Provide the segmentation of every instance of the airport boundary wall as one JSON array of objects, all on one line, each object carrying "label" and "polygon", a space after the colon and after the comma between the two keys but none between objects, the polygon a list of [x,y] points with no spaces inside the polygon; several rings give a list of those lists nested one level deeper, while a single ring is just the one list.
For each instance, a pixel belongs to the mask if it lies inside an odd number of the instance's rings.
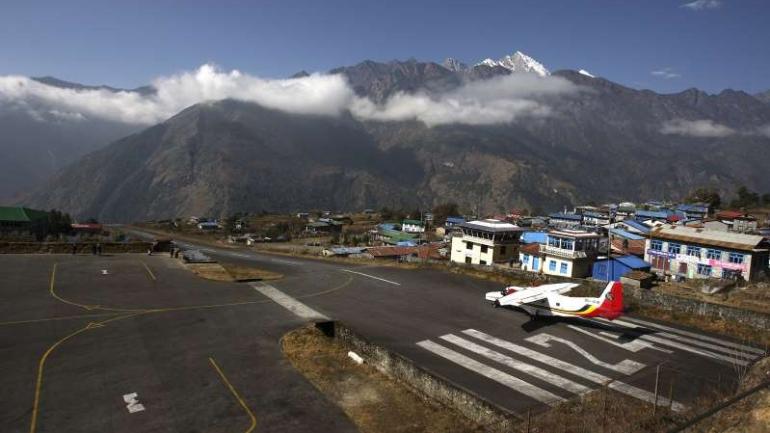
[{"label": "airport boundary wall", "polygon": [[366,362],[385,374],[405,384],[422,395],[458,411],[470,419],[484,427],[485,431],[498,432],[507,432],[518,431],[522,421],[521,417],[482,398],[473,392],[455,384],[439,375],[415,364],[405,357],[370,342],[342,323],[335,321],[316,324],[325,334],[339,340],[348,348],[364,358]]},{"label": "airport boundary wall", "polygon": [[[78,242],[74,243],[64,242],[0,242],[0,254],[73,254],[73,245],[75,249],[75,254],[92,254],[96,242]],[[148,249],[152,248],[153,243],[149,242],[101,242],[102,254],[129,253],[146,253]]]}]

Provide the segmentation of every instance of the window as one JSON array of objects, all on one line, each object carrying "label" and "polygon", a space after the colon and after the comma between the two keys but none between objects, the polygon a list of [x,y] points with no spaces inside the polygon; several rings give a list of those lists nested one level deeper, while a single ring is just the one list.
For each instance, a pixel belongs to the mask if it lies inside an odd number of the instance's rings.
[{"label": "window", "polygon": [[487,262],[484,260],[480,260],[479,264],[482,265],[487,265]]},{"label": "window", "polygon": [[472,262],[472,258],[470,257],[466,257],[465,259],[465,263],[467,264],[471,264]]},{"label": "window", "polygon": [[506,253],[506,246],[501,246],[500,249],[500,253],[501,255],[505,255]]},{"label": "window", "polygon": [[548,239],[548,244],[549,246],[558,247],[560,246],[560,239],[558,238],[549,236]]},{"label": "window", "polygon": [[562,249],[567,249],[572,250],[574,245],[574,240],[572,239],[562,239],[561,246]]},{"label": "window", "polygon": [[473,248],[473,243],[471,242],[466,242],[466,249],[468,250],[472,250]]},{"label": "window", "polygon": [[529,255],[527,254],[523,254],[522,258],[522,262],[528,264],[529,262]]},{"label": "window", "polygon": [[687,254],[688,256],[699,257],[701,256],[701,251],[700,247],[692,246],[687,246]]},{"label": "window", "polygon": [[650,248],[651,250],[660,251],[662,250],[662,241],[658,240],[651,240]]},{"label": "window", "polygon": [[549,263],[549,271],[551,271],[555,272],[556,270],[556,261],[554,260],[550,260]]},{"label": "window", "polygon": [[485,245],[481,245],[481,253],[487,253],[488,249],[489,248]]},{"label": "window", "polygon": [[697,264],[697,273],[700,275],[706,276],[710,276],[711,274],[712,267],[708,265],[701,264]]},{"label": "window", "polygon": [[679,244],[673,243],[669,243],[668,250],[668,252],[673,254],[677,254],[677,255],[681,253],[681,245]]},{"label": "window", "polygon": [[707,252],[707,259],[721,260],[721,251],[714,249],[708,249]]},{"label": "window", "polygon": [[729,261],[730,263],[741,264],[744,262],[744,255],[740,253],[735,253],[731,252],[730,254],[729,252]]},{"label": "window", "polygon": [[562,262],[560,266],[560,273],[562,274],[566,274],[568,270],[568,266],[567,263]]}]

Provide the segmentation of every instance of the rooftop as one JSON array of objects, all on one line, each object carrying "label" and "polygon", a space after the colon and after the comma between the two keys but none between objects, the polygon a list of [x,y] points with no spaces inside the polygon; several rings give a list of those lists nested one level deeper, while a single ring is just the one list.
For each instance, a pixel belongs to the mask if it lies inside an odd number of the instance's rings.
[{"label": "rooftop", "polygon": [[496,233],[503,232],[523,231],[523,229],[513,224],[493,219],[485,219],[483,220],[477,220],[459,224],[460,227],[464,228]]},{"label": "rooftop", "polygon": [[651,232],[651,236],[656,238],[709,245],[745,251],[764,250],[770,248],[770,246],[762,236],[714,230],[709,230],[692,227],[666,225],[655,229]]},{"label": "rooftop", "polygon": [[599,238],[602,236],[593,232],[589,232],[577,230],[552,230],[548,232],[549,236],[571,237],[574,238]]},{"label": "rooftop", "polygon": [[21,207],[0,207],[0,221],[15,222],[29,222],[43,219],[47,219],[47,212]]},{"label": "rooftop", "polygon": [[582,220],[582,216],[577,214],[561,213],[551,213],[553,214],[549,214],[549,218],[554,219],[563,219],[575,221],[580,221]]}]

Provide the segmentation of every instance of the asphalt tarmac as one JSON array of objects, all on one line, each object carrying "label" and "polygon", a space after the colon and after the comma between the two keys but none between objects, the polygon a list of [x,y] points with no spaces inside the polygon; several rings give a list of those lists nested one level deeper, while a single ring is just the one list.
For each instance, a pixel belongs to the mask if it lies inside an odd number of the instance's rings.
[{"label": "asphalt tarmac", "polygon": [[[605,385],[638,399],[641,404],[667,406],[682,410],[710,389],[734,386],[736,374],[763,352],[736,341],[671,324],[649,323],[628,316],[612,323],[596,321],[532,321],[522,312],[491,308],[482,294],[500,288],[498,284],[439,271],[361,265],[261,254],[246,250],[200,246],[206,253],[222,261],[250,264],[286,275],[283,279],[264,283],[218,283],[197,278],[167,257],[128,255],[109,257],[77,256],[0,256],[0,367],[3,391],[0,395],[0,425],[10,432],[112,432],[355,431],[351,421],[282,359],[279,337],[318,315],[342,321],[369,340],[401,354],[436,374],[516,414],[544,411],[554,404]],[[653,394],[657,376],[659,393]]]}]

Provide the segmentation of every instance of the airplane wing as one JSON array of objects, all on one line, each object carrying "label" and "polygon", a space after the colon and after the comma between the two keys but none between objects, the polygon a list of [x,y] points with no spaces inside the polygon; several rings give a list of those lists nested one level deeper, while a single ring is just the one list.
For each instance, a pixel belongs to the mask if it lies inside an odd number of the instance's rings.
[{"label": "airplane wing", "polygon": [[548,297],[549,294],[556,293],[562,294],[568,292],[573,288],[579,285],[575,283],[560,283],[556,284],[545,285],[529,288],[515,292],[509,295],[499,298],[498,303],[502,306],[519,306],[525,304],[532,303]]}]

